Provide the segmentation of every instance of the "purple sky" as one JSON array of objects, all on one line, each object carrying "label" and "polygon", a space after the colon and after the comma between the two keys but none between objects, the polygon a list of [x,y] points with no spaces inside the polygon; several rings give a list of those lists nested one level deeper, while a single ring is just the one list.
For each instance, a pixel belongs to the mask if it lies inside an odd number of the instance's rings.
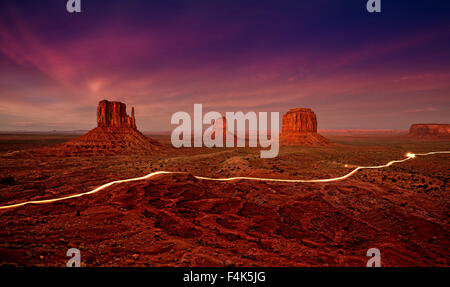
[{"label": "purple sky", "polygon": [[408,129],[411,123],[425,122],[450,123],[450,34],[449,1],[382,1],[382,14],[370,14],[365,10],[366,0],[333,1],[106,1],[82,0],[82,14],[68,14],[65,9],[65,1],[10,1],[0,3],[0,130],[68,130],[93,128],[96,124],[96,105],[101,99],[118,100],[135,107],[138,128],[145,131],[171,131],[170,116],[178,110],[192,112],[194,103],[202,103],[205,111],[278,111],[283,113],[293,107],[308,107],[316,111],[320,129]]}]

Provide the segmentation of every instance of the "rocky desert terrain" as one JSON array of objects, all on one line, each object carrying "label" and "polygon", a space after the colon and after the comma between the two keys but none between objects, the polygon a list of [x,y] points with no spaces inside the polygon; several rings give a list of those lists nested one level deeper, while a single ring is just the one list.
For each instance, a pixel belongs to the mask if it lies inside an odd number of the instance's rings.
[{"label": "rocky desert terrain", "polygon": [[[179,174],[159,175],[151,179],[115,185],[95,194],[50,204],[30,205],[0,211],[0,261],[2,265],[35,266],[64,266],[67,261],[66,250],[73,247],[81,250],[83,266],[365,266],[367,248],[380,248],[383,266],[449,266],[449,182],[448,155],[422,157],[381,170],[362,170],[347,180],[331,183],[280,183],[247,181],[217,182],[195,179],[193,175],[216,177],[255,176],[278,178],[328,178],[344,174],[357,165],[376,165],[403,158],[406,151],[425,152],[436,150],[449,150],[449,142],[419,141],[391,135],[351,136],[340,135],[329,139],[335,144],[323,146],[283,146],[277,159],[260,159],[258,148],[208,148],[174,149],[170,153],[70,156],[33,153],[30,142],[52,147],[68,140],[69,135],[30,135],[1,135],[0,142],[2,149],[1,161],[0,206],[29,200],[51,198],[88,191],[113,180],[135,177],[162,170],[186,172]],[[153,139],[164,145],[169,145],[169,136],[154,135]]]},{"label": "rocky desert terrain", "polygon": [[[169,135],[145,135],[138,131],[133,108],[131,117],[127,115],[125,103],[100,101],[97,112],[97,127],[83,135],[57,134],[0,134],[0,264],[8,266],[66,266],[68,248],[78,248],[81,253],[83,266],[365,266],[368,259],[365,252],[372,247],[381,250],[382,266],[448,266],[450,257],[449,198],[449,154],[422,156],[381,169],[364,169],[344,180],[329,182],[300,183],[247,180],[215,181],[203,178],[255,177],[285,179],[328,179],[343,176],[359,166],[374,166],[405,158],[406,152],[450,151],[450,141],[417,140],[405,134],[390,133],[372,134],[330,134],[325,137],[317,133],[317,118],[310,109],[292,109],[283,117],[282,146],[278,157],[262,159],[258,148],[172,148]],[[169,171],[178,173],[160,174],[140,180],[117,183],[91,194],[59,201],[5,208],[9,205],[30,201],[53,199],[88,192],[108,182],[144,176],[157,171]]]}]

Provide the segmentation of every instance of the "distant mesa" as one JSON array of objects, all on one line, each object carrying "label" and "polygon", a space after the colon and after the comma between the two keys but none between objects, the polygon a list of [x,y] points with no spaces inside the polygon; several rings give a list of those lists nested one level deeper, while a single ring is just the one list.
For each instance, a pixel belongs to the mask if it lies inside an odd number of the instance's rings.
[{"label": "distant mesa", "polygon": [[282,122],[282,131],[280,137],[280,145],[325,145],[330,143],[326,138],[321,135],[317,133],[317,119],[315,113],[311,109],[307,108],[293,108],[288,111],[283,117]]},{"label": "distant mesa", "polygon": [[79,137],[57,146],[53,147],[52,151],[57,154],[72,155],[104,155],[127,154],[135,154],[152,153],[156,151],[161,150],[164,146],[157,141],[147,137],[137,130],[134,113],[134,107],[131,111],[131,118],[126,111],[126,105],[120,102],[103,100],[99,102],[97,110],[97,127],[91,130],[87,133]]},{"label": "distant mesa", "polygon": [[427,139],[450,139],[450,124],[412,124],[409,131],[409,136],[414,137],[412,138]]},{"label": "distant mesa", "polygon": [[211,139],[215,140],[217,135],[218,137],[221,133],[222,135],[222,139],[220,140],[225,148],[227,145],[227,141],[231,141],[230,142],[229,144],[236,144],[237,138],[237,136],[231,132],[227,130],[227,124],[226,117],[223,116],[222,118],[218,119],[215,120],[213,128],[213,131],[211,135]]}]

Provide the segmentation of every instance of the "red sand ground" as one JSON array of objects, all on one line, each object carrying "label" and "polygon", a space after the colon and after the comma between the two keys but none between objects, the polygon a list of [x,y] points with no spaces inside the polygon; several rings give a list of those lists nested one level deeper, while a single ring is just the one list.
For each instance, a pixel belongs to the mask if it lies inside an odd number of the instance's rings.
[{"label": "red sand ground", "polygon": [[[366,266],[366,250],[373,247],[381,249],[382,266],[449,266],[450,246],[448,179],[449,181],[448,155],[438,155],[414,160],[382,170],[364,171],[347,180],[334,183],[295,184],[240,181],[220,183],[194,179],[190,174],[161,175],[153,179],[116,185],[92,195],[51,204],[25,206],[0,212],[0,263],[5,265],[33,266],[64,266],[68,259],[65,255],[67,249],[74,247],[81,250],[83,266]],[[352,167],[344,164],[365,165],[385,163],[390,160],[402,158],[405,151],[421,152],[450,149],[449,142],[416,142],[393,136],[355,137],[338,136],[332,139],[338,144],[324,147],[283,147],[278,158],[261,160],[257,149],[183,149],[164,155],[89,157],[44,157],[12,150],[21,148],[20,141],[14,143],[2,141],[4,153],[1,161],[0,205],[33,199],[50,198],[87,191],[110,180],[139,176],[157,170],[186,171],[196,175],[223,177],[245,175],[284,178],[321,178],[342,175]],[[168,138],[164,137],[157,140],[167,143]]]}]

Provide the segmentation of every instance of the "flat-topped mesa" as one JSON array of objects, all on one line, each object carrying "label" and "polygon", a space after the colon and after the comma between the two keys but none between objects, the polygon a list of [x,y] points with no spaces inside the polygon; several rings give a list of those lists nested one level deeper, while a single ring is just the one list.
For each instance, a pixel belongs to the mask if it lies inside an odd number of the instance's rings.
[{"label": "flat-topped mesa", "polygon": [[450,124],[414,124],[410,126],[409,134],[410,136],[418,138],[441,138],[446,139],[450,138]]},{"label": "flat-topped mesa", "polygon": [[136,126],[134,114],[134,107],[132,108],[131,117],[126,113],[126,104],[115,101],[111,101],[103,100],[99,102],[97,110],[97,127],[117,127],[122,128],[124,127],[129,128],[136,129]]},{"label": "flat-topped mesa", "polygon": [[317,132],[317,119],[315,113],[311,109],[307,108],[293,108],[288,111],[283,117],[282,122],[282,133],[291,133],[312,132]]},{"label": "flat-topped mesa", "polygon": [[293,108],[288,111],[283,117],[282,122],[282,131],[280,137],[281,144],[286,145],[321,145],[329,143],[324,137],[317,133],[317,119],[315,113],[311,109],[307,108]]}]

